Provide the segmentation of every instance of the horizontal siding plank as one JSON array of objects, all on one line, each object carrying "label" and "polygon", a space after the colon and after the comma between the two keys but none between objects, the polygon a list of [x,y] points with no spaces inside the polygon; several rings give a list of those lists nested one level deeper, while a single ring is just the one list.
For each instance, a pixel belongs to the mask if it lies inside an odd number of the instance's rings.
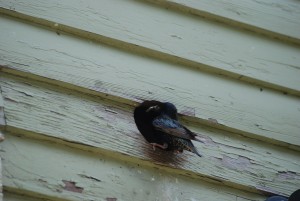
[{"label": "horizontal siding plank", "polygon": [[178,175],[167,173],[161,170],[144,167],[140,165],[116,160],[102,154],[96,154],[60,145],[39,140],[35,140],[22,137],[17,137],[12,134],[8,134],[8,139],[3,145],[1,149],[1,154],[4,158],[4,173],[5,181],[4,185],[10,188],[30,191],[34,192],[55,198],[63,198],[69,200],[119,200],[128,201],[153,200],[162,201],[185,200],[200,200],[215,201],[220,200],[229,201],[236,200],[240,201],[247,200],[264,200],[264,197],[256,194],[243,192],[238,190],[219,185],[215,185],[198,180],[191,179]]},{"label": "horizontal siding plank", "polygon": [[207,0],[203,0],[199,1],[195,0],[148,0],[171,8],[183,10],[190,13],[196,14],[200,16],[207,17],[218,20],[218,21],[227,23],[250,30],[256,32],[265,34],[274,37],[298,43],[300,42],[300,3],[296,1],[290,0],[283,1],[273,0],[263,1],[265,0],[251,0],[245,1],[235,0],[227,1],[217,0],[213,1]]},{"label": "horizontal siding plank", "polygon": [[89,96],[79,93],[57,88],[55,89],[50,85],[10,76],[4,73],[1,82],[5,104],[7,123],[7,129],[11,131],[34,132],[38,136],[48,136],[93,147],[101,152],[107,151],[119,154],[118,157],[131,156],[140,163],[146,163],[152,167],[156,165],[163,169],[202,180],[218,181],[222,184],[250,191],[273,193],[287,195],[291,194],[300,184],[300,157],[299,152],[240,136],[230,133],[191,123],[186,124],[195,132],[200,133],[205,143],[203,144],[195,142],[195,145],[205,157],[201,158],[195,155],[188,153],[176,155],[158,150],[154,152],[137,131],[132,115],[132,108],[127,105]]},{"label": "horizontal siding plank", "polygon": [[22,75],[22,72],[33,74],[47,78],[56,85],[59,81],[72,84],[71,88],[83,87],[84,92],[95,91],[104,97],[120,97],[132,104],[144,99],[156,99],[175,103],[181,113],[191,117],[195,117],[195,120],[213,126],[245,135],[249,137],[266,140],[286,146],[290,146],[298,150],[300,143],[300,126],[298,122],[300,118],[299,98],[278,93],[274,91],[208,74],[191,69],[187,69],[180,65],[173,65],[156,60],[127,53],[100,44],[96,44],[81,40],[65,35],[57,35],[50,31],[31,26],[3,18],[0,21],[2,29],[0,40],[1,44],[0,50],[1,54],[0,63],[3,66],[1,70]]},{"label": "horizontal siding plank", "polygon": [[256,35],[250,32],[236,29],[192,15],[185,15],[158,7],[144,2],[118,0],[86,1],[83,5],[80,0],[66,1],[48,1],[44,0],[36,1],[12,1],[0,0],[1,12],[18,17],[18,13],[28,15],[19,17],[43,24],[58,30],[62,30],[124,48],[129,50],[133,50],[178,63],[182,63],[215,73],[221,74],[264,86],[295,94],[300,95],[300,72],[299,67],[300,59],[299,55],[300,51],[299,47]]}]

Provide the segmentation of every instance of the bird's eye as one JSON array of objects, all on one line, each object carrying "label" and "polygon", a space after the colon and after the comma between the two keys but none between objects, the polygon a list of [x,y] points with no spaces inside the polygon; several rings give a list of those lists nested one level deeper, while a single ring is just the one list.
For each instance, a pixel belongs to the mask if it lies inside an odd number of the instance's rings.
[{"label": "bird's eye", "polygon": [[158,105],[154,105],[156,106],[152,106],[147,109],[146,112],[155,111],[159,110],[160,109]]}]

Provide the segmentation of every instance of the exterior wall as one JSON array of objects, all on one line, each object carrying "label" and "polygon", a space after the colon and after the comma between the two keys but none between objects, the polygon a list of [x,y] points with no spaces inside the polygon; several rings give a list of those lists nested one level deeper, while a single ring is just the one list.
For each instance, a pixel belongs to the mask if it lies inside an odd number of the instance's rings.
[{"label": "exterior wall", "polygon": [[[4,1],[0,1],[0,27],[0,84],[1,88],[0,107],[0,125],[6,139],[1,145],[4,194],[7,200],[109,200],[264,200],[267,194],[289,195],[300,186],[300,109],[299,105],[300,85],[299,57],[300,23],[299,3],[289,0],[282,3],[275,1],[231,1],[231,3],[187,0],[152,1],[108,0],[82,2],[78,0],[65,1]],[[205,143],[193,143],[204,156],[200,158],[189,153],[175,155],[158,150],[153,151],[136,129],[132,116],[133,109],[140,101],[148,99],[173,102],[178,107],[181,122],[200,135]]]}]

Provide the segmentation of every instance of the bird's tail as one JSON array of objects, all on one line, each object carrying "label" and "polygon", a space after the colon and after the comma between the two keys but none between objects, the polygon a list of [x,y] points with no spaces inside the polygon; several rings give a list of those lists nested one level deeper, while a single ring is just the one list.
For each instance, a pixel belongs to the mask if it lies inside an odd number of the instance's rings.
[{"label": "bird's tail", "polygon": [[191,147],[193,153],[194,153],[200,157],[202,157],[202,156],[194,146]]},{"label": "bird's tail", "polygon": [[185,149],[193,153],[198,155],[199,157],[203,157],[202,156],[191,141],[189,140],[185,140]]},{"label": "bird's tail", "polygon": [[186,150],[196,154],[200,157],[202,157],[202,156],[198,151],[191,141],[189,140],[182,139],[178,139],[177,141],[182,148]]}]

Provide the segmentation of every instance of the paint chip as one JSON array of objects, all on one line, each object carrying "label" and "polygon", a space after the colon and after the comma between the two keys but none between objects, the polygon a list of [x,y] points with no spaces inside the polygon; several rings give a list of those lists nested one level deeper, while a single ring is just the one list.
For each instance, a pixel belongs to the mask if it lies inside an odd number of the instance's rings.
[{"label": "paint chip", "polygon": [[63,188],[65,190],[73,192],[81,193],[83,192],[83,188],[81,187],[76,186],[76,182],[70,181],[62,180],[65,185]]},{"label": "paint chip", "polygon": [[238,158],[232,158],[228,156],[223,156],[222,161],[222,165],[231,169],[238,170],[244,170],[246,169],[251,165],[250,160],[249,158],[241,156],[238,156]]},{"label": "paint chip", "polygon": [[300,174],[295,172],[289,171],[279,171],[278,174],[277,178],[283,180],[300,180]]}]

